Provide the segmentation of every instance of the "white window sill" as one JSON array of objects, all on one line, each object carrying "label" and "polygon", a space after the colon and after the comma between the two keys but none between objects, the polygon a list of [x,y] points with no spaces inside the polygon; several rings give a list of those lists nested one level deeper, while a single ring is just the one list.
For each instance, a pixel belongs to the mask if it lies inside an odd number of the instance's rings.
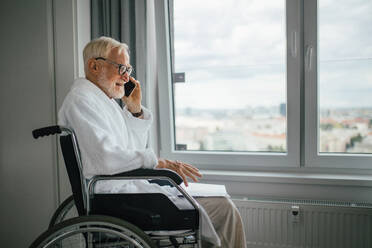
[{"label": "white window sill", "polygon": [[276,172],[254,172],[236,171],[232,171],[200,170],[203,175],[203,180],[211,181],[228,182],[248,182],[271,183],[296,184],[324,185],[341,186],[351,186],[368,187],[372,187],[372,175],[354,175],[336,174],[316,173]]}]

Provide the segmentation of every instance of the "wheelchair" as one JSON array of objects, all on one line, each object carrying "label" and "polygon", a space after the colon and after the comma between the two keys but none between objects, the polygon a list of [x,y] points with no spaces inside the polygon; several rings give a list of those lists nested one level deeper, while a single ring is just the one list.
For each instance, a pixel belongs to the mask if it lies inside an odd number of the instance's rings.
[{"label": "wheelchair", "polygon": [[[59,134],[61,148],[73,194],[65,200],[57,209],[51,219],[48,229],[43,233],[31,244],[30,248],[69,247],[79,248],[84,247],[88,248],[109,247],[115,248],[120,247],[126,248],[139,247],[149,248],[160,247],[201,247],[199,208],[197,203],[180,185],[183,179],[172,171],[164,169],[159,170],[145,169],[139,169],[115,175],[98,175],[88,180],[83,177],[82,170],[82,165],[77,138],[72,129],[61,126],[49,126],[32,131],[34,139],[45,136]],[[179,197],[191,204],[192,208],[188,209],[180,209],[166,196],[160,193],[94,193],[94,187],[97,182],[107,180],[147,180],[151,183],[155,183],[159,185],[168,185],[177,189],[180,193]]]}]

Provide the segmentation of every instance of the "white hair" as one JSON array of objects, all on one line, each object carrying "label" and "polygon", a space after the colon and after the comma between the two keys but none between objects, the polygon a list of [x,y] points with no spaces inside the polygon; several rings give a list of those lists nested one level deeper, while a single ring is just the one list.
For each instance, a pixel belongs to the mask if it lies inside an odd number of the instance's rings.
[{"label": "white hair", "polygon": [[112,38],[103,36],[89,42],[85,47],[83,51],[84,67],[85,72],[87,75],[88,61],[89,59],[93,58],[102,57],[106,58],[110,52],[113,48],[119,48],[119,53],[123,51],[124,50],[125,51],[125,55],[129,62],[129,49],[127,45],[128,44],[118,42],[118,41]]}]

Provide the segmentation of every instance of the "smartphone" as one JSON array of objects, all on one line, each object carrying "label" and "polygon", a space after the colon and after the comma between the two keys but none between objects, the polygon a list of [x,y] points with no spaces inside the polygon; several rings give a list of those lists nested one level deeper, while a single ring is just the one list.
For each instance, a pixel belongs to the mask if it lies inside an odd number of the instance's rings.
[{"label": "smartphone", "polygon": [[132,81],[128,81],[128,82],[124,84],[125,92],[125,96],[128,97],[129,97],[129,96],[132,92],[134,89],[136,85]]}]

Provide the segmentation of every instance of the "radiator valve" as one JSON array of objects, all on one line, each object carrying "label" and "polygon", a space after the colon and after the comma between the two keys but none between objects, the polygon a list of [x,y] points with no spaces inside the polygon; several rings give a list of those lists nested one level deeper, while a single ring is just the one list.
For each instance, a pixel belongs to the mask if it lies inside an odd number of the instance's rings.
[{"label": "radiator valve", "polygon": [[299,223],[300,221],[300,207],[296,205],[292,206],[291,207],[291,214],[292,222],[295,223]]}]

